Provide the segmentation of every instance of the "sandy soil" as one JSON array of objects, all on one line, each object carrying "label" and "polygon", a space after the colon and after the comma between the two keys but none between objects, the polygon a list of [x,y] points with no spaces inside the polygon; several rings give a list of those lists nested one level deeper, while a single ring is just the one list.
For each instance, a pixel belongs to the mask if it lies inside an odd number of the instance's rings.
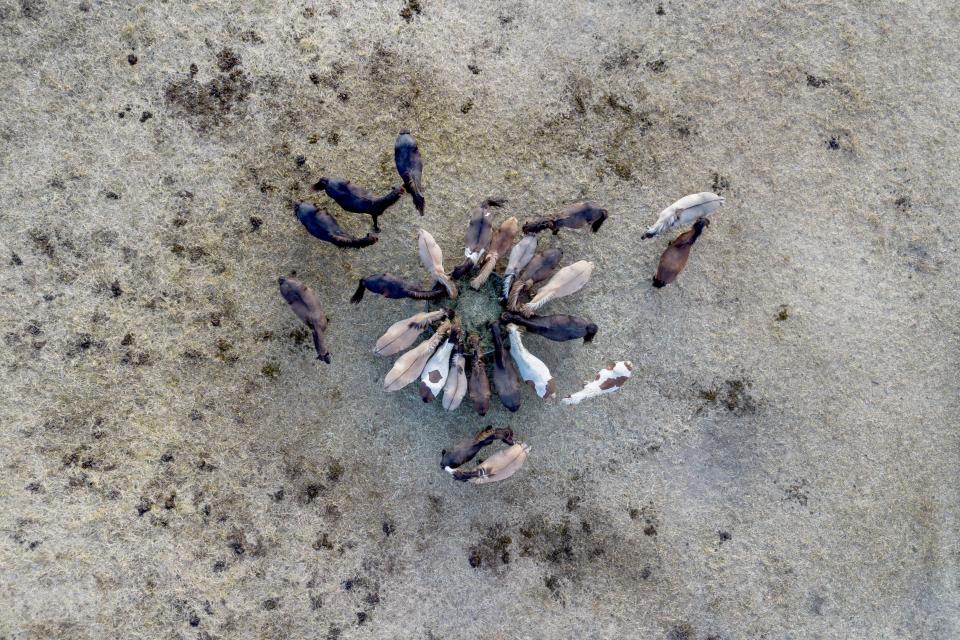
[{"label": "sandy soil", "polygon": [[[948,638],[960,636],[958,377],[958,150],[958,9],[946,2],[732,3],[652,1],[568,2],[144,2],[0,0],[0,319],[3,323],[0,506],[0,638],[660,638],[684,640],[751,638]],[[452,262],[460,255],[464,220],[475,202],[494,193],[510,199],[504,213],[528,220],[582,197],[596,199],[612,212],[601,233],[573,232],[544,240],[598,266],[587,288],[550,308],[590,317],[601,327],[594,344],[526,342],[553,370],[565,395],[609,361],[630,358],[638,368],[622,393],[573,408],[542,404],[530,393],[520,413],[448,414],[409,391],[387,395],[379,385],[391,362],[369,354],[379,333],[419,305],[369,296],[358,308],[347,304],[358,277],[383,270],[424,280],[414,244],[420,224],[432,231]],[[345,176],[381,192],[396,182],[391,143],[401,127],[413,129],[424,155],[427,216],[419,220],[408,197],[383,217],[380,244],[359,252],[340,251],[306,235],[289,208],[321,174]],[[441,448],[488,423],[511,426],[534,447],[526,468],[509,482],[480,488],[455,484],[437,467]],[[648,283],[667,238],[638,241],[661,208],[685,194],[708,189],[728,198],[676,284],[656,291]],[[332,365],[316,362],[306,335],[277,292],[276,277],[296,271],[327,304]],[[344,213],[340,220],[354,234],[366,233],[370,220]]]}]

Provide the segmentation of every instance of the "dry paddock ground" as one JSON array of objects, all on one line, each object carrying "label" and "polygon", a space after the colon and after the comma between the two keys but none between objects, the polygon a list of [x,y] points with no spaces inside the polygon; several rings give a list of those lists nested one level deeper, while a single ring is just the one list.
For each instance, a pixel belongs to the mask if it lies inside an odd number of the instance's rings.
[{"label": "dry paddock ground", "polygon": [[[958,554],[958,253],[958,8],[951,2],[512,1],[300,2],[0,0],[0,322],[0,431],[0,637],[7,639],[198,638],[660,638],[665,640],[955,638],[960,634]],[[479,198],[498,193],[510,199],[504,214],[528,220],[579,198],[595,198],[612,212],[601,233],[571,232],[543,240],[598,266],[586,289],[550,308],[589,317],[601,327],[594,344],[526,342],[552,368],[565,395],[609,361],[629,358],[637,372],[621,393],[572,408],[527,399],[519,414],[446,414],[410,389],[387,396],[379,385],[390,364],[369,354],[379,333],[419,305],[370,296],[357,308],[347,302],[358,277],[381,270],[424,279],[414,246],[418,227],[431,229],[452,262],[460,254],[465,217]],[[427,215],[419,220],[408,197],[383,217],[380,244],[359,252],[341,251],[308,237],[289,209],[320,174],[340,175],[382,191],[395,182],[391,144],[401,126],[413,129],[424,156]],[[648,283],[666,238],[639,243],[640,234],[662,208],[685,193],[719,190],[727,199],[678,282],[658,292]],[[440,448],[488,423],[512,426],[534,449],[524,470],[508,482],[484,487],[456,485],[437,467]],[[332,365],[317,363],[303,331],[278,294],[275,278],[294,271],[319,292],[327,307]],[[370,221],[344,213],[342,224],[364,234]]]}]

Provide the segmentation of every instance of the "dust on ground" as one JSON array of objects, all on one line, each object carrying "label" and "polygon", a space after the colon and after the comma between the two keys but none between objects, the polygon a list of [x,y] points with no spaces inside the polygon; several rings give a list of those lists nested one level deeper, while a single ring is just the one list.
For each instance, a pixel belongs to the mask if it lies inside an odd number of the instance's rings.
[{"label": "dust on ground", "polygon": [[[959,633],[957,532],[958,262],[954,225],[958,189],[958,12],[946,3],[732,4],[699,2],[216,2],[172,3],[0,0],[0,172],[3,472],[0,476],[0,636],[14,638],[445,638],[640,637],[692,640],[747,638],[948,638]],[[466,215],[491,194],[509,199],[501,215],[528,220],[588,196],[612,212],[600,233],[565,232],[548,241],[598,266],[587,288],[550,308],[591,318],[601,327],[593,344],[526,342],[552,369],[564,396],[611,360],[631,359],[637,371],[620,393],[573,407],[541,404],[529,393],[519,414],[446,414],[411,391],[384,395],[379,384],[391,363],[369,354],[377,335],[419,305],[369,296],[358,308],[347,304],[358,277],[382,271],[424,280],[414,242],[420,224],[432,231],[452,264],[459,257]],[[308,237],[290,210],[321,174],[344,176],[381,193],[396,183],[391,142],[401,127],[413,129],[424,156],[427,215],[418,219],[408,197],[382,217],[380,243],[360,252],[341,251]],[[534,448],[524,470],[508,482],[480,488],[453,484],[437,465],[441,448],[489,423],[512,426]],[[666,239],[637,240],[661,209],[684,194],[708,189],[728,198],[676,283],[657,291],[649,283]],[[277,293],[276,277],[294,273],[317,290],[327,307],[332,365],[316,362],[308,335]],[[350,233],[367,233],[369,218],[342,214]]]}]

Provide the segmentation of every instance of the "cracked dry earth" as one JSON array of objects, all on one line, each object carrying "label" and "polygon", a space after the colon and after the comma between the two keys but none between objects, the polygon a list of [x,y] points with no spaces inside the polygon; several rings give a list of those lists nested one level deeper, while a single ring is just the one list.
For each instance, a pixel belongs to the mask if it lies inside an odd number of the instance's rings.
[{"label": "cracked dry earth", "polygon": [[[940,2],[726,3],[654,1],[564,2],[145,2],[0,0],[0,321],[0,430],[0,638],[662,638],[672,640],[763,638],[954,638],[960,635],[958,552],[958,255],[958,9]],[[592,345],[536,341],[564,396],[612,360],[633,360],[635,375],[620,393],[572,407],[527,401],[519,414],[449,414],[409,393],[383,394],[379,385],[391,362],[369,354],[378,335],[414,303],[370,299],[352,309],[347,300],[359,277],[384,270],[425,281],[414,247],[421,224],[451,253],[474,203],[494,193],[510,200],[500,215],[529,220],[589,196],[612,213],[600,233],[560,233],[564,253],[597,263],[590,285],[550,309],[589,317],[601,327]],[[383,217],[380,244],[358,252],[343,252],[308,237],[289,209],[321,174],[345,176],[380,193],[396,182],[391,143],[401,127],[411,127],[423,151],[427,217],[419,220],[407,197]],[[506,482],[483,487],[455,485],[438,467],[440,449],[489,423],[511,427],[534,448],[524,470]],[[684,194],[710,190],[727,198],[676,283],[655,291],[649,283],[667,238],[637,240],[661,209]],[[332,365],[316,363],[306,331],[277,293],[276,278],[296,271],[325,301]],[[352,234],[366,233],[370,219],[331,210]]]}]

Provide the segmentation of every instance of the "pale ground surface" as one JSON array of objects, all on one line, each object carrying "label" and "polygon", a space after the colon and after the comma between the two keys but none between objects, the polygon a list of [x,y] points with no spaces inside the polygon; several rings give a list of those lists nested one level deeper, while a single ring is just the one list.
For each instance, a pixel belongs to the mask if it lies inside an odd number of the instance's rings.
[{"label": "pale ground surface", "polygon": [[[686,2],[442,2],[424,0],[404,18],[401,3],[163,2],[0,0],[0,172],[2,371],[0,509],[0,638],[12,638],[796,638],[957,638],[960,632],[957,277],[959,11],[948,2],[738,3]],[[569,259],[592,259],[598,272],[584,291],[551,308],[589,316],[602,327],[593,345],[527,342],[553,369],[565,395],[609,360],[630,358],[638,371],[622,393],[577,407],[543,406],[528,394],[520,414],[445,414],[409,390],[386,396],[378,383],[391,364],[369,354],[381,330],[419,305],[370,296],[357,308],[346,303],[358,276],[384,270],[423,279],[414,243],[420,223],[432,230],[453,264],[472,203],[495,192],[511,199],[505,213],[528,219],[584,196],[603,202],[613,214],[601,233],[573,232],[557,237]],[[297,224],[288,206],[322,173],[345,176],[381,191],[395,182],[391,143],[404,125],[414,130],[425,158],[427,217],[419,221],[408,198],[384,217],[380,245],[352,254],[315,241]],[[648,282],[666,239],[637,243],[660,209],[687,192],[719,189],[728,199],[677,284],[656,292]],[[456,485],[437,467],[440,448],[489,422],[512,425],[534,448],[526,468],[510,482],[481,488]],[[276,277],[295,270],[327,301],[333,365],[320,365],[276,289]],[[343,225],[360,235],[369,221],[343,213]]]}]

